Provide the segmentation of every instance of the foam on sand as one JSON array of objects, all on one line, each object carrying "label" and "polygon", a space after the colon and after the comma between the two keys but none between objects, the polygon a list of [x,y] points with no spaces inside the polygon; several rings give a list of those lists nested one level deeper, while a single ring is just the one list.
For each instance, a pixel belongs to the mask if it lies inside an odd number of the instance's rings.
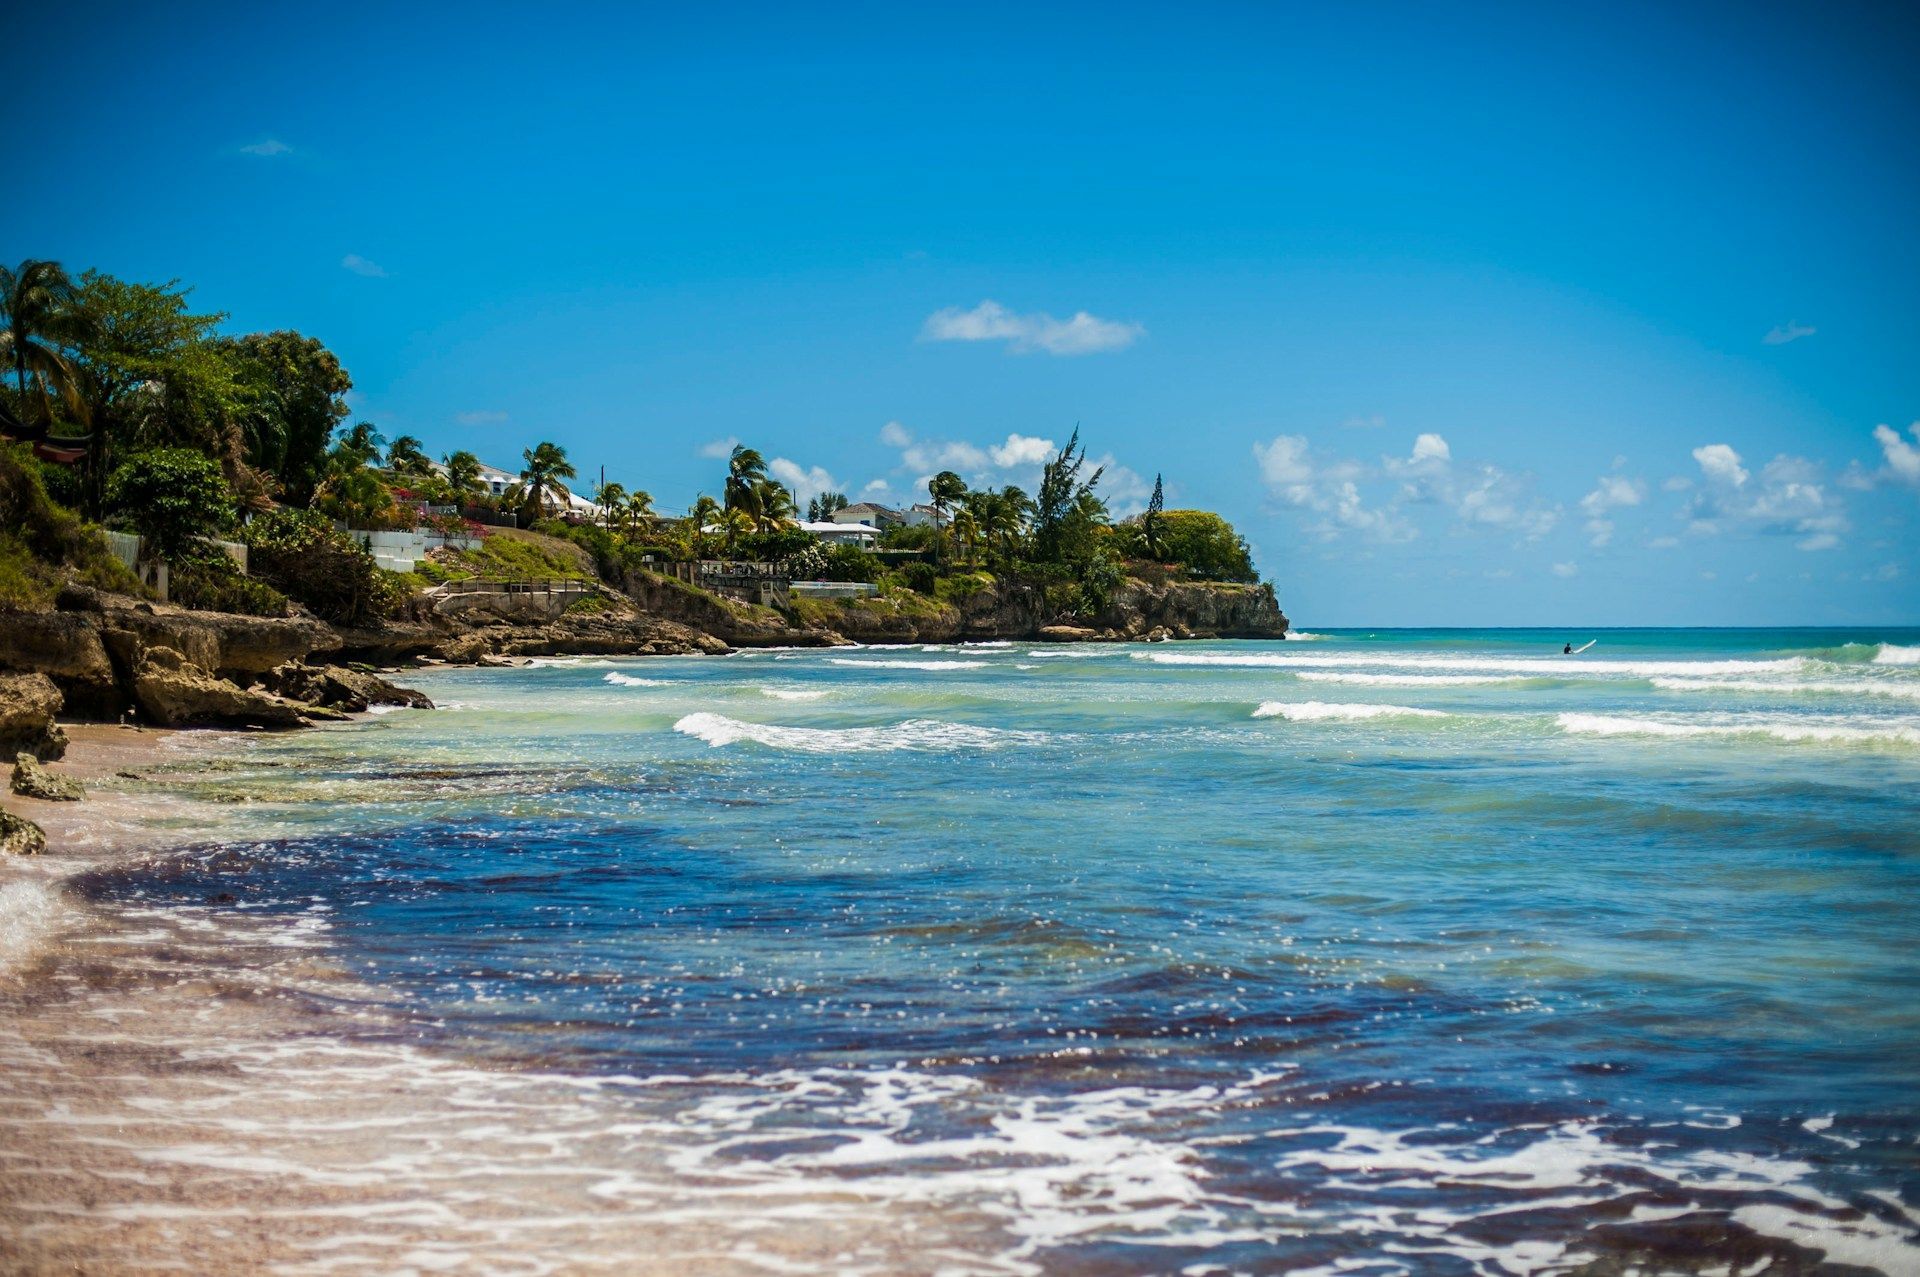
[{"label": "foam on sand", "polygon": [[1298,703],[1284,702],[1263,702],[1251,715],[1256,718],[1278,717],[1294,722],[1333,721],[1354,721],[1396,717],[1419,718],[1445,718],[1451,716],[1442,711],[1393,705],[1329,703],[1311,701]]},{"label": "foam on sand", "polygon": [[0,974],[10,973],[25,963],[40,947],[61,922],[62,907],[57,893],[43,882],[28,879],[0,885]]},{"label": "foam on sand", "polygon": [[1871,727],[1762,718],[1721,720],[1702,722],[1592,713],[1561,713],[1555,720],[1562,731],[1574,734],[1603,736],[1638,736],[1678,738],[1745,737],[1799,743],[1920,746],[1920,727],[1901,724],[1876,725]]},{"label": "foam on sand", "polygon": [[924,719],[909,720],[890,725],[843,728],[812,728],[753,723],[705,711],[684,716],[674,724],[675,731],[698,738],[717,748],[745,741],[776,749],[823,754],[859,754],[887,751],[916,751],[988,750],[1047,740],[1046,734]]}]

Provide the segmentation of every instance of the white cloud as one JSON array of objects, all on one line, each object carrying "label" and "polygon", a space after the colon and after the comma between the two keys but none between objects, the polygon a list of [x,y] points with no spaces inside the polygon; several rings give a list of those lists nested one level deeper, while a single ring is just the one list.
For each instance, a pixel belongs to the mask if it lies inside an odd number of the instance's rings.
[{"label": "white cloud", "polygon": [[882,428],[879,435],[880,442],[890,447],[903,448],[911,444],[913,440],[913,434],[898,421],[889,421]]},{"label": "white cloud", "polygon": [[1043,465],[1057,455],[1058,449],[1053,440],[1010,432],[1004,444],[990,447],[988,451],[995,466],[1006,468],[1027,465]]},{"label": "white cloud", "polygon": [[[1462,525],[1514,533],[1530,541],[1544,537],[1558,522],[1559,508],[1535,496],[1531,476],[1511,473],[1492,463],[1456,465],[1449,443],[1437,432],[1418,435],[1406,457],[1383,456],[1377,468],[1353,459],[1316,459],[1304,437],[1283,435],[1253,448],[1265,483],[1275,496],[1291,505],[1318,511],[1329,517],[1311,529],[1325,536],[1352,529],[1385,540],[1410,540],[1418,532],[1400,511],[1406,505],[1440,505],[1451,509]],[[1360,485],[1380,477],[1399,481],[1398,490],[1383,503],[1368,504]]]},{"label": "white cloud", "polygon": [[268,138],[255,143],[239,146],[238,151],[243,154],[264,157],[271,157],[289,153],[292,148],[278,139]]},{"label": "white cloud", "polygon": [[1742,466],[1740,456],[1730,445],[1718,443],[1694,448],[1691,454],[1709,481],[1727,484],[1736,488],[1745,486],[1751,474]]},{"label": "white cloud", "polygon": [[1574,562],[1555,562],[1551,569],[1555,576],[1563,578],[1569,578],[1579,575],[1579,565]]},{"label": "white cloud", "polygon": [[841,485],[821,466],[804,467],[784,457],[775,457],[768,462],[768,473],[792,492],[797,503],[803,508],[810,499],[826,491],[837,491]]},{"label": "white cloud", "polygon": [[1307,529],[1328,540],[1350,530],[1379,541],[1405,541],[1418,534],[1411,524],[1384,509],[1367,506],[1357,484],[1364,471],[1356,462],[1337,460],[1326,464],[1316,461],[1304,436],[1279,435],[1265,445],[1257,442],[1252,447],[1263,480],[1272,494],[1286,504],[1318,513],[1324,517]]},{"label": "white cloud", "polygon": [[[1884,423],[1875,427],[1873,437],[1882,449],[1884,464],[1874,477],[1903,483],[1920,485],[1920,448],[1906,442],[1896,430]],[[1908,426],[1908,432],[1920,445],[1920,421]]]},{"label": "white cloud", "polygon": [[1140,324],[1102,319],[1081,310],[1064,322],[1042,312],[1020,315],[991,300],[984,300],[969,311],[954,306],[935,312],[925,320],[920,336],[923,341],[1006,341],[1013,352],[1028,353],[1037,350],[1058,356],[1075,356],[1125,348],[1146,332]]},{"label": "white cloud", "polygon": [[735,447],[739,445],[740,440],[733,435],[707,442],[698,449],[698,455],[706,458],[719,459],[729,457]]},{"label": "white cloud", "polygon": [[1412,462],[1416,464],[1427,460],[1451,461],[1451,451],[1443,436],[1436,433],[1422,433],[1416,438],[1411,457]]},{"label": "white cloud", "polygon": [[1769,345],[1784,345],[1815,334],[1817,330],[1814,326],[1803,325],[1791,321],[1786,324],[1774,326],[1762,339],[1763,343]]},{"label": "white cloud", "polygon": [[886,479],[874,479],[865,484],[862,490],[863,494],[870,497],[885,495],[890,491],[890,485]]},{"label": "white cloud", "polygon": [[[1579,503],[1587,518],[1585,528],[1594,547],[1603,547],[1610,543],[1615,527],[1614,521],[1607,516],[1613,509],[1638,506],[1646,499],[1647,486],[1642,480],[1614,474],[1600,477],[1594,490],[1585,495]],[[1624,463],[1624,458],[1618,458],[1615,466]]]},{"label": "white cloud", "polygon": [[465,426],[477,426],[504,423],[509,419],[506,411],[482,410],[458,413],[455,418],[458,423]]},{"label": "white cloud", "polygon": [[348,253],[341,260],[341,266],[352,272],[365,277],[382,278],[387,277],[387,271],[376,263],[356,253]]},{"label": "white cloud", "polygon": [[1841,502],[1830,494],[1824,483],[1824,467],[1808,459],[1781,454],[1763,466],[1756,482],[1739,454],[1727,444],[1712,444],[1692,450],[1703,475],[1702,485],[1683,512],[1692,533],[1709,536],[1740,528],[1776,535],[1798,535],[1797,548],[1807,551],[1834,549],[1841,543],[1840,535],[1851,527]]}]

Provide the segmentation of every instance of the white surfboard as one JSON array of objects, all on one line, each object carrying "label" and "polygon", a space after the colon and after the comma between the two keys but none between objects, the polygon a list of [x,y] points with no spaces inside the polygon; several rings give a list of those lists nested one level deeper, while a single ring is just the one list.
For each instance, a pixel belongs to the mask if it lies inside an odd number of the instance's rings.
[{"label": "white surfboard", "polygon": [[1595,645],[1598,640],[1591,640],[1582,646],[1574,649],[1572,654],[1578,654],[1583,653]]}]

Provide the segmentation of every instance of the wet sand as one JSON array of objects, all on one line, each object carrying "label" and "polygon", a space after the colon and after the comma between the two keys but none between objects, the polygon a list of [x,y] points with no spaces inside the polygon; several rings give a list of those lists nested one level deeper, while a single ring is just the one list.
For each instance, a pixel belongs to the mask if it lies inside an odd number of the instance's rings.
[{"label": "wet sand", "polygon": [[175,792],[197,758],[212,763],[244,740],[238,734],[145,732],[81,726],[61,770],[90,782],[87,800],[59,805],[7,796],[7,806],[44,824],[49,853],[0,864],[0,901],[12,951],[0,947],[0,1272],[392,1273],[453,1271],[678,1273],[982,1271],[958,1222],[874,1203],[854,1188],[735,1171],[712,1147],[683,1137],[670,1096],[639,1079],[582,1079],[513,1065],[476,1066],[425,1050],[332,959],[323,911],[290,922],[213,902],[188,908],[101,907],[69,888],[77,875],[194,841],[193,799]]}]

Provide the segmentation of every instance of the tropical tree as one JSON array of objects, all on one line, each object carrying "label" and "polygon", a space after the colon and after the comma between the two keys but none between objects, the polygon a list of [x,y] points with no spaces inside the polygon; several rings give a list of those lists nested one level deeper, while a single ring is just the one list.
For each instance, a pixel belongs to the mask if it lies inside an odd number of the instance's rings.
[{"label": "tropical tree", "polygon": [[387,468],[397,474],[417,474],[422,475],[431,473],[431,463],[418,438],[410,435],[402,435],[392,440],[387,449]]},{"label": "tropical tree", "polygon": [[1161,535],[1164,498],[1161,474],[1157,473],[1153,490],[1149,502],[1141,520],[1142,539],[1150,557],[1158,560],[1161,555]]},{"label": "tropical tree", "polygon": [[1078,444],[1077,426],[1068,443],[1055,458],[1043,467],[1041,486],[1035,503],[1034,526],[1034,551],[1042,562],[1063,562],[1085,551],[1084,537],[1091,508],[1083,500],[1091,497],[1104,469],[1096,468],[1090,477],[1084,480],[1079,477],[1085,462],[1084,450]]},{"label": "tropical tree", "polygon": [[807,515],[809,522],[821,522],[831,519],[832,515],[848,506],[849,502],[845,494],[837,492],[823,492],[809,500]]},{"label": "tropical tree", "polygon": [[758,526],[754,516],[744,509],[735,508],[726,511],[721,517],[720,524],[726,550],[730,552],[734,549],[740,537],[754,532]]},{"label": "tropical tree", "polygon": [[13,370],[19,411],[23,419],[31,417],[43,423],[52,421],[52,399],[58,398],[77,414],[82,411],[73,364],[64,350],[79,334],[74,302],[75,287],[64,269],[56,262],[28,259],[13,269],[0,264],[0,309],[4,309],[4,326],[0,328],[0,356]]},{"label": "tropical tree", "polygon": [[624,486],[617,482],[603,483],[596,488],[593,499],[594,503],[602,509],[604,519],[610,519],[624,504],[627,495]]},{"label": "tropical tree", "polygon": [[520,481],[507,494],[509,499],[517,503],[523,517],[529,522],[540,517],[548,506],[563,506],[571,496],[570,491],[561,480],[576,477],[576,469],[567,459],[564,449],[553,443],[543,441],[533,448],[523,450],[524,467],[520,475]]},{"label": "tropical tree", "polygon": [[629,493],[620,509],[620,518],[624,532],[630,536],[650,531],[656,519],[651,495],[643,490]]},{"label": "tropical tree", "polygon": [[236,377],[255,390],[261,419],[252,429],[261,446],[252,462],[278,475],[291,504],[307,506],[330,469],[329,446],[336,428],[350,413],[343,397],[353,386],[340,361],[317,340],[287,330],[221,340],[218,345],[237,365]]},{"label": "tropical tree", "polygon": [[165,448],[137,454],[116,469],[108,484],[109,505],[120,511],[146,541],[148,549],[159,559],[173,562],[197,540],[226,530],[235,523],[234,497],[216,462],[200,451],[183,448]]},{"label": "tropical tree", "polygon": [[766,463],[759,451],[737,444],[730,453],[728,473],[723,492],[725,508],[729,510],[744,510],[757,517],[760,513],[758,499],[761,487],[768,479]]},{"label": "tropical tree", "polygon": [[750,512],[756,515],[759,527],[763,530],[772,530],[792,521],[798,511],[791,491],[776,481],[769,479],[762,479],[754,485],[754,502]]},{"label": "tropical tree", "polygon": [[481,487],[481,463],[474,453],[463,449],[449,454],[443,458],[447,481],[457,497],[478,491]]},{"label": "tropical tree", "polygon": [[980,525],[971,510],[963,506],[955,512],[952,521],[952,536],[963,562],[973,562],[981,537]]},{"label": "tropical tree", "polygon": [[361,421],[344,431],[329,455],[329,473],[336,474],[364,468],[378,458],[384,439],[372,423]]},{"label": "tropical tree", "polygon": [[717,500],[705,494],[699,494],[690,510],[685,522],[691,531],[689,538],[693,552],[697,554],[704,552],[707,541],[707,528],[717,527],[723,515],[723,508]]}]

